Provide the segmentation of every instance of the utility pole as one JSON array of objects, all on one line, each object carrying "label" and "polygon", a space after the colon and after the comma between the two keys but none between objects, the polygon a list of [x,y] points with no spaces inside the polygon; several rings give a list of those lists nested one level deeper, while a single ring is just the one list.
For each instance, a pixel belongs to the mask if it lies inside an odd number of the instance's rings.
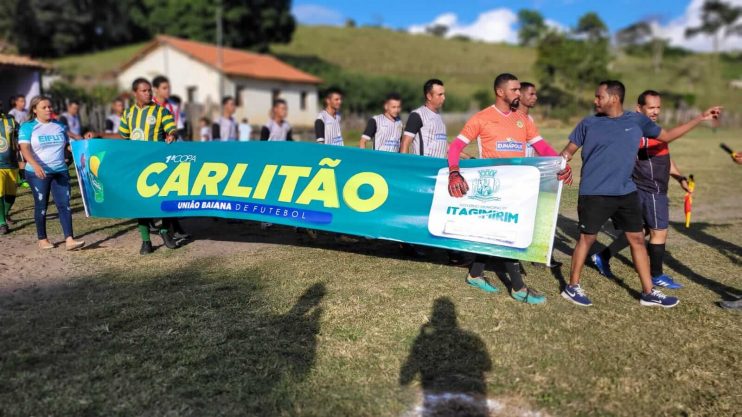
[{"label": "utility pole", "polygon": [[222,0],[217,0],[216,21],[216,25],[217,31],[216,35],[217,45],[217,64],[219,72],[219,95],[216,99],[219,104],[221,102],[221,98],[224,94],[223,64],[223,24],[222,20],[223,10],[223,4]]}]

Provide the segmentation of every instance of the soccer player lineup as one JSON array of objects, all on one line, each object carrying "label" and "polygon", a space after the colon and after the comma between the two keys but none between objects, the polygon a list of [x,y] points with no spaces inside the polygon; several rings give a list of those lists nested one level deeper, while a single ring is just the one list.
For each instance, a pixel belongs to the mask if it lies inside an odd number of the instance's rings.
[{"label": "soccer player lineup", "polygon": [[[656,124],[661,108],[661,93],[648,89],[638,97],[635,111],[624,111],[626,88],[619,80],[605,80],[596,87],[594,99],[595,114],[585,118],[572,130],[567,147],[558,152],[541,135],[529,112],[537,103],[537,86],[509,73],[497,75],[493,84],[495,103],[470,117],[451,143],[441,113],[447,96],[443,80],[428,79],[422,87],[423,104],[411,111],[405,123],[401,120],[402,100],[399,94],[389,92],[383,103],[382,112],[369,118],[359,142],[359,148],[447,160],[448,167],[437,172],[437,196],[447,192],[446,198],[434,198],[428,228],[431,235],[522,248],[530,246],[534,231],[540,176],[538,168],[523,166],[510,167],[510,174],[460,168],[461,158],[489,160],[497,168],[497,159],[535,157],[561,157],[564,162],[552,180],[571,186],[572,172],[569,162],[580,148],[582,163],[579,187],[578,210],[579,238],[572,254],[569,279],[560,296],[579,307],[593,305],[580,281],[582,270],[587,262],[607,277],[613,277],[609,261],[623,248],[631,247],[632,260],[641,284],[640,305],[670,308],[679,304],[679,298],[664,293],[684,286],[662,270],[669,220],[668,185],[672,177],[687,192],[686,209],[689,222],[694,181],[682,175],[670,157],[668,145],[705,121],[716,121],[723,111],[716,105],[685,123],[668,130]],[[51,191],[59,208],[68,251],[84,248],[84,241],[74,239],[69,211],[59,193],[70,187],[67,148],[70,141],[100,138],[172,143],[184,139],[178,125],[183,116],[169,95],[170,81],[162,75],[151,81],[139,77],[131,83],[132,103],[125,109],[121,100],[114,103],[104,132],[81,132],[76,113],[55,117],[49,97],[37,96],[30,104],[29,111],[4,114],[0,150],[4,196],[0,229],[7,234],[11,229],[7,220],[16,194],[15,185],[28,182],[36,189],[41,186],[46,197],[34,201],[39,248],[48,249],[56,246],[47,239],[44,211]],[[346,146],[342,132],[341,114],[344,92],[333,87],[324,92],[323,107],[315,120],[313,134],[317,145]],[[151,233],[158,234],[166,248],[175,249],[194,237],[174,218],[137,218],[142,256],[154,252]],[[199,134],[200,141],[236,141],[240,135],[240,124],[234,118],[235,98],[227,96],[221,101],[222,116],[213,122],[203,117]],[[287,101],[277,98],[273,101],[269,121],[261,128],[260,141],[293,142],[293,127],[286,121]],[[502,259],[512,283],[511,298],[529,304],[543,304],[547,295],[525,284],[518,259]],[[480,201],[500,200],[492,194],[506,187],[507,183],[513,195],[532,190],[520,203],[455,207],[455,202],[468,195]],[[487,292],[497,291],[494,283],[483,273],[487,255],[477,254],[470,263],[466,283]],[[83,180],[93,190],[88,198],[98,198],[101,187],[97,171],[104,154],[82,159]],[[194,201],[170,202],[164,210],[232,210],[232,202]],[[598,232],[610,220],[619,233],[617,240],[600,252],[590,253]],[[399,246],[412,256],[425,256],[423,246],[403,242]],[[451,264],[460,264],[465,254],[455,250],[447,251]],[[315,240],[318,230],[301,227],[296,231]],[[463,149],[476,142],[478,156],[468,155]],[[739,155],[724,145],[736,163],[740,163]],[[352,241],[357,239],[341,233],[340,238]],[[271,223],[261,222],[262,228],[271,228]],[[561,265],[552,258],[549,267]]]}]

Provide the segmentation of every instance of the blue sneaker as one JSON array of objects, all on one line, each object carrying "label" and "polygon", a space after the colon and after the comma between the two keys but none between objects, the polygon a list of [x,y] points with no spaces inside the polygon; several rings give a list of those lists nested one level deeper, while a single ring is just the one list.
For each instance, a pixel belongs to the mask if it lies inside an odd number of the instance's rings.
[{"label": "blue sneaker", "polygon": [[610,266],[609,261],[603,258],[599,253],[594,253],[590,258],[594,265],[597,269],[600,274],[608,278],[616,278],[612,272]]},{"label": "blue sneaker", "polygon": [[494,293],[499,291],[497,287],[493,286],[485,277],[473,277],[467,276],[466,281],[467,284],[482,290],[489,293]]},{"label": "blue sneaker", "polygon": [[560,295],[564,298],[579,306],[590,306],[593,304],[590,300],[586,295],[583,289],[582,289],[579,284],[576,285],[567,285]]},{"label": "blue sneaker", "polygon": [[670,276],[664,274],[657,277],[653,277],[652,280],[653,285],[656,286],[665,288],[670,289],[678,289],[683,288],[683,285],[675,282]]},{"label": "blue sneaker", "polygon": [[668,308],[675,307],[679,303],[679,299],[676,297],[668,296],[664,295],[660,290],[653,289],[649,294],[642,294],[640,298],[640,304],[643,306],[650,306]]}]

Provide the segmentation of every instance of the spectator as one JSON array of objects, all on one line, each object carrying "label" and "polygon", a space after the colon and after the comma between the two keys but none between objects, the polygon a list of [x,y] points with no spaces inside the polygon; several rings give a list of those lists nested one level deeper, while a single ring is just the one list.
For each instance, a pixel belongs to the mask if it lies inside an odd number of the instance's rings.
[{"label": "spectator", "polygon": [[252,127],[250,125],[247,118],[243,118],[241,122],[238,127],[239,133],[239,141],[249,141],[251,136],[252,131]]},{"label": "spectator", "polygon": [[79,108],[80,106],[78,101],[73,100],[68,103],[67,108],[65,112],[61,114],[58,120],[67,128],[68,132],[73,139],[77,139],[81,138],[82,134],[82,128],[79,115]]},{"label": "spectator", "polygon": [[69,139],[65,125],[60,122],[51,119],[52,107],[50,99],[43,96],[37,96],[31,102],[30,109],[31,119],[21,125],[19,136],[19,142],[23,156],[27,162],[26,169],[27,178],[34,192],[34,213],[39,249],[51,249],[56,246],[47,239],[46,226],[46,215],[50,192],[53,196],[66,242],[66,250],[80,249],[85,241],[73,239],[72,216],[70,206],[70,180],[68,168],[65,162],[65,152]]}]

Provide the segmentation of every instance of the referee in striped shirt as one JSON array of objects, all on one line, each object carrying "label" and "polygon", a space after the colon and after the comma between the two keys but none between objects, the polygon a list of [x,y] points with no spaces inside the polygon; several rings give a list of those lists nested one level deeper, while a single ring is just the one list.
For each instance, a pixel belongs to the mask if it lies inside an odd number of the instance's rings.
[{"label": "referee in striped shirt", "polygon": [[400,148],[400,144],[403,128],[399,115],[401,111],[401,97],[396,93],[390,93],[386,98],[384,104],[384,113],[372,117],[368,122],[365,130],[360,140],[359,145],[361,149],[365,149],[366,145],[369,141],[373,141],[373,149],[388,152],[399,152]]},{"label": "referee in striped shirt", "polygon": [[339,114],[343,99],[343,94],[338,88],[331,88],[327,90],[325,97],[325,109],[320,112],[315,122],[315,135],[317,143],[336,146],[344,146],[340,123],[341,118]]},{"label": "referee in striped shirt", "polygon": [[400,153],[408,153],[439,158],[446,158],[448,146],[446,127],[440,115],[440,111],[445,101],[445,89],[442,81],[437,79],[431,79],[425,82],[423,89],[425,100],[425,104],[411,112],[406,124],[400,149]]}]

